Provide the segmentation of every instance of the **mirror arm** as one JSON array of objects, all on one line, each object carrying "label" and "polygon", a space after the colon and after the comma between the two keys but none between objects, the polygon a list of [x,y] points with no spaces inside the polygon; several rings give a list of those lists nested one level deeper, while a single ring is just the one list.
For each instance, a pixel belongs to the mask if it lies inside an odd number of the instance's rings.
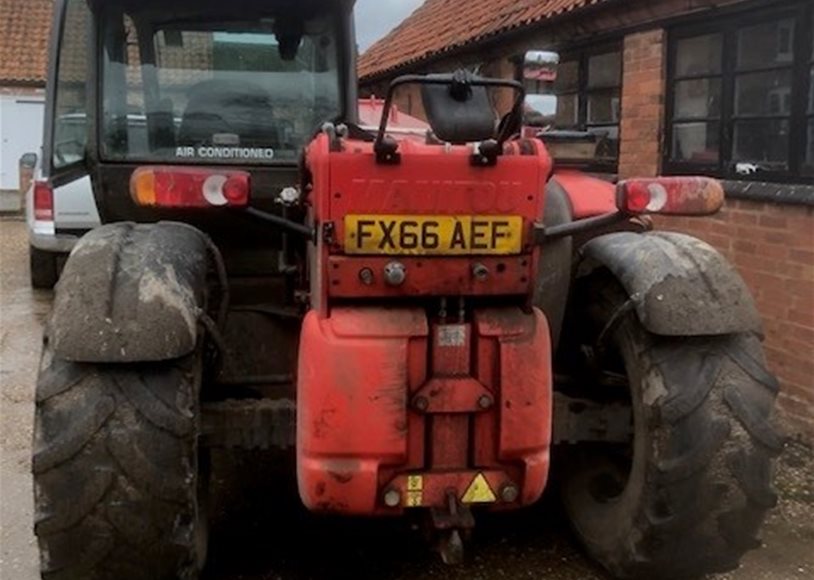
[{"label": "mirror arm", "polygon": [[625,212],[616,211],[571,222],[559,225],[548,227],[539,222],[534,224],[534,243],[537,245],[542,245],[550,241],[561,238],[568,237],[595,230],[622,222],[634,216]]}]

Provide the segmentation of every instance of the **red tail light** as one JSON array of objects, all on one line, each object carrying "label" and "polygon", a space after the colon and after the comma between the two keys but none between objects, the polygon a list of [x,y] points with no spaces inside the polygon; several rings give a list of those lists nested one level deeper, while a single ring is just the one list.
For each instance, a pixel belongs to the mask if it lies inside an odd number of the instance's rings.
[{"label": "red tail light", "polygon": [[222,171],[183,167],[140,167],[131,175],[130,188],[132,198],[138,205],[177,208],[196,208],[226,206],[239,207],[248,205],[250,190],[250,176],[247,172],[237,171]]},{"label": "red tail light", "polygon": [[719,180],[703,177],[662,177],[649,179],[643,178],[626,180],[619,183],[616,192],[618,209],[629,214],[641,214],[706,215],[714,214],[722,207],[724,200],[724,192]]},{"label": "red tail light", "polygon": [[53,190],[50,184],[44,181],[35,181],[33,188],[33,201],[34,217],[36,221],[54,221],[54,205]]}]

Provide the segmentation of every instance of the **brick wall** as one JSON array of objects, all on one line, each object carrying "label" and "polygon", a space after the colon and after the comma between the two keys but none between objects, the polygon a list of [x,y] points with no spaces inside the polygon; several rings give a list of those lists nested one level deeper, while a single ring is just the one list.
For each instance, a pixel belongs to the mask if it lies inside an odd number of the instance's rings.
[{"label": "brick wall", "polygon": [[659,136],[663,133],[664,99],[665,89],[665,31],[660,28],[626,36],[624,41],[623,56],[623,75],[620,131],[621,135],[619,167],[619,175],[624,176],[654,176],[660,173],[661,152]]},{"label": "brick wall", "polygon": [[[752,291],[763,319],[766,339],[764,344],[770,368],[781,381],[780,415],[790,435],[814,441],[814,207],[802,205],[787,205],[730,198],[723,212],[712,218],[657,218],[657,227],[687,233],[703,239],[717,248],[735,265]],[[624,54],[619,171],[620,177],[659,175],[661,171],[664,119],[666,59],[664,30],[658,29],[628,35],[624,42]]]},{"label": "brick wall", "polygon": [[780,414],[788,434],[814,440],[814,206],[784,205],[743,200],[728,200],[725,210],[713,218],[658,218],[656,227],[687,233],[703,239],[717,248],[735,265],[752,291],[763,319],[766,338],[764,345],[770,368],[781,381]]}]

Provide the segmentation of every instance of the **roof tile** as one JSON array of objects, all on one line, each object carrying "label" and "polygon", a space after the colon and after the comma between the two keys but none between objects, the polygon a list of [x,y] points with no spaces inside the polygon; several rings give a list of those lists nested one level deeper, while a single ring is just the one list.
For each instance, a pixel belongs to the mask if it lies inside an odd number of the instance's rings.
[{"label": "roof tile", "polygon": [[[386,36],[367,50],[360,60],[359,75],[363,78],[378,74],[449,51],[517,27],[526,26],[563,13],[608,1],[604,0],[427,0],[415,12]],[[44,83],[46,78],[49,36],[51,24],[53,0],[0,0],[0,83]]]},{"label": "roof tile", "polygon": [[0,0],[0,83],[44,83],[46,78],[49,38],[52,16],[53,0]]},{"label": "roof tile", "polygon": [[423,4],[391,32],[368,49],[362,56],[359,63],[359,76],[364,79],[468,45],[512,29],[525,26],[572,11],[583,9],[610,0],[426,0]]}]

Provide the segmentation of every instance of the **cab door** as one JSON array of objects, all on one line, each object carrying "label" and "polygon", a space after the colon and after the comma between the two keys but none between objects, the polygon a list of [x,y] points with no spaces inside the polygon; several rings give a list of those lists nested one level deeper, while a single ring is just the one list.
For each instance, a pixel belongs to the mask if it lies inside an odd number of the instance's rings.
[{"label": "cab door", "polygon": [[93,37],[92,14],[87,0],[56,0],[54,10],[50,47],[43,143],[42,176],[53,189],[53,218],[55,234],[74,234],[95,227],[99,221],[90,178],[89,155],[94,127],[93,102]]},{"label": "cab door", "polygon": [[91,117],[90,108],[91,13],[86,0],[58,0],[55,4],[50,48],[43,150],[43,172],[45,177],[55,182],[65,182],[87,173],[87,150]]}]

